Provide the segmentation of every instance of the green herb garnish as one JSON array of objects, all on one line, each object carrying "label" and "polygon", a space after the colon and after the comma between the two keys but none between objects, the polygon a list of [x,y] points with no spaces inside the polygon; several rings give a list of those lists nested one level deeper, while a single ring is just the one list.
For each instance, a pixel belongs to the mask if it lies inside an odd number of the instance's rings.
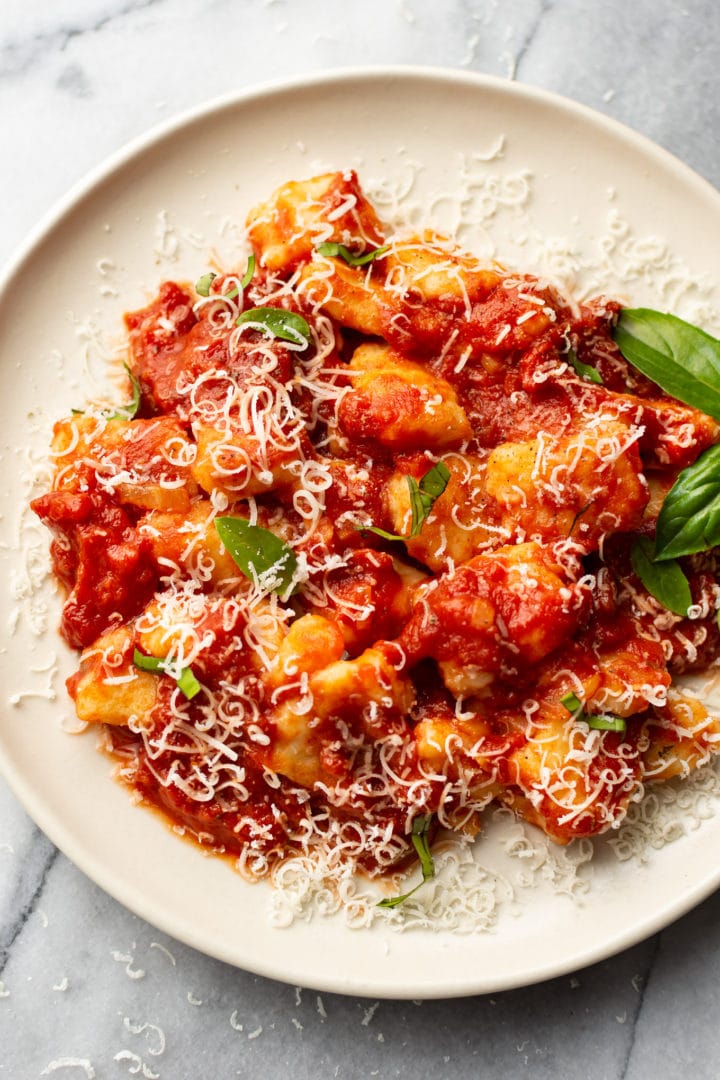
[{"label": "green herb garnish", "polygon": [[[699,328],[673,315],[644,308],[621,310],[614,332],[614,338],[625,359],[676,399],[720,421],[720,341]],[[682,471],[664,501],[658,518],[653,563],[667,562],[681,556],[707,550],[720,543],[720,445],[705,450],[692,465]]]},{"label": "green herb garnish", "polygon": [[208,272],[199,278],[195,285],[195,289],[198,294],[203,297],[209,297],[211,285],[217,276],[214,272]]},{"label": "green herb garnish", "polygon": [[603,385],[603,381],[602,377],[595,367],[586,364],[580,361],[573,349],[570,349],[566,355],[565,359],[579,376],[595,384]]},{"label": "green herb garnish", "polygon": [[105,415],[107,420],[130,420],[135,418],[139,409],[141,400],[141,388],[138,380],[126,363],[122,363],[126,372],[131,381],[133,392],[132,400],[128,405],[123,406],[112,412]]},{"label": "green herb garnish", "polygon": [[688,580],[677,561],[673,558],[656,562],[655,549],[651,540],[646,537],[638,537],[631,548],[631,562],[634,571],[650,594],[658,600],[667,610],[684,617],[692,603],[692,598]]},{"label": "green herb garnish", "polygon": [[304,348],[308,346],[311,334],[309,326],[305,319],[296,313],[273,307],[258,307],[243,312],[236,320],[236,325],[251,324],[266,332],[273,337],[288,341],[294,344],[300,345]]},{"label": "green herb garnish", "polygon": [[665,498],[657,522],[655,548],[655,560],[663,561],[706,550],[720,543],[720,445],[715,445],[704,451],[693,464],[681,471],[675,483]]},{"label": "green herb garnish", "polygon": [[[171,664],[167,658],[157,657],[144,654],[135,647],[133,655],[133,664],[141,670],[158,674],[170,674]],[[200,692],[201,686],[190,667],[184,667],[176,679],[177,686],[189,701]]]},{"label": "green herb garnish", "polygon": [[625,358],[635,367],[675,398],[702,411],[720,421],[720,342],[699,328],[675,316],[644,308],[622,310],[613,333],[614,338]]},{"label": "green herb garnish", "polygon": [[320,255],[328,257],[338,257],[342,259],[351,267],[359,267],[370,263],[389,250],[389,245],[385,245],[359,255],[354,254],[343,244],[332,242],[327,242],[319,244],[316,250]]},{"label": "green herb garnish", "polygon": [[255,255],[251,253],[248,259],[245,273],[240,283],[243,290],[250,284],[254,274],[256,262]]},{"label": "green herb garnish", "polygon": [[399,540],[403,541],[419,536],[425,521],[429,515],[435,502],[443,493],[450,479],[451,474],[444,462],[440,461],[435,465],[418,481],[412,476],[406,476],[408,485],[412,518],[411,523],[411,530],[409,536],[394,534],[374,526],[368,526],[364,527],[367,531],[371,531],[384,538],[392,541]]},{"label": "green herb garnish", "polygon": [[[253,277],[255,268],[255,257],[252,253],[248,259],[245,273],[240,282],[240,286],[243,290],[246,289]],[[229,300],[234,299],[239,295],[239,291],[236,286],[228,293],[222,295]]]},{"label": "green herb garnish", "polygon": [[412,514],[412,524],[410,536],[415,537],[419,535],[423,525],[430,513],[435,502],[443,493],[449,481],[451,474],[444,462],[440,461],[424,474],[419,483],[411,476],[407,477],[410,494],[410,499]]},{"label": "green herb garnish", "polygon": [[384,899],[377,904],[378,907],[389,908],[397,907],[415,893],[422,885],[435,876],[435,866],[428,840],[429,831],[432,819],[431,815],[425,815],[415,819],[412,827],[411,840],[420,861],[422,873],[422,880],[412,889],[401,895]]},{"label": "green herb garnish", "polygon": [[287,591],[292,582],[297,566],[297,559],[292,548],[273,532],[242,518],[226,516],[215,518],[215,527],[222,543],[242,573],[252,581],[262,578],[262,584],[281,594]]},{"label": "green herb garnish", "polygon": [[625,733],[626,729],[626,722],[624,718],[614,716],[609,714],[603,715],[585,715],[583,719],[591,729],[611,731],[621,733]]},{"label": "green herb garnish", "polygon": [[583,703],[574,692],[570,691],[561,698],[561,703],[573,716],[575,720],[584,722],[592,729],[626,733],[626,719],[608,714],[593,715],[585,712]]}]

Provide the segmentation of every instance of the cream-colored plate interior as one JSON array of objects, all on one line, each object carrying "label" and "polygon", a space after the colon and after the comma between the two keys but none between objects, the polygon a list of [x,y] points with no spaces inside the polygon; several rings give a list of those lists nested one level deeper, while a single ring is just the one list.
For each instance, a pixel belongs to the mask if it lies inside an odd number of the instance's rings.
[{"label": "cream-colored plate interior", "polygon": [[[591,865],[589,888],[577,901],[562,895],[542,879],[500,909],[492,930],[469,935],[416,929],[401,933],[376,924],[371,930],[350,930],[342,918],[301,920],[284,930],[269,925],[267,887],[247,885],[223,860],[212,859],[175,837],[158,816],[131,805],[126,791],[109,779],[110,763],[95,750],[96,734],[70,736],[60,725],[72,715],[61,682],[73,665],[55,630],[60,601],[41,582],[46,539],[25,511],[31,473],[43,456],[52,421],[87,396],[90,376],[102,375],[101,351],[119,337],[121,313],[145,301],[164,277],[197,278],[213,253],[232,258],[246,210],[281,182],[331,167],[355,167],[372,191],[384,193],[383,213],[388,217],[424,206],[434,223],[460,229],[467,242],[510,265],[572,277],[586,287],[612,285],[632,299],[712,320],[718,297],[712,279],[720,246],[720,196],[685,167],[643,139],[578,106],[515,84],[449,73],[406,70],[346,73],[244,95],[209,106],[133,146],[87,182],[40,228],[8,275],[0,300],[0,400],[3,452],[1,584],[5,624],[1,660],[0,764],[14,790],[37,822],[77,865],[120,901],[173,936],[231,963],[290,982],[341,992],[417,998],[497,990],[549,977],[606,956],[664,925],[708,894],[720,881],[720,822],[711,793],[685,820],[679,840],[622,862],[602,843]],[[504,826],[496,823],[483,843],[489,865]]]}]

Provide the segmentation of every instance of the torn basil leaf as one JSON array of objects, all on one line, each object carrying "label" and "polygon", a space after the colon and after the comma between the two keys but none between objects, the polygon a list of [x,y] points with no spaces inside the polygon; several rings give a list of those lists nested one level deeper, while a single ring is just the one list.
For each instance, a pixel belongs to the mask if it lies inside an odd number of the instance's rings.
[{"label": "torn basil leaf", "polygon": [[693,325],[673,315],[644,308],[622,309],[613,333],[614,338],[626,360],[676,399],[705,413],[720,421],[720,341]]},{"label": "torn basil leaf", "polygon": [[257,525],[253,525],[246,519],[227,516],[215,518],[215,527],[222,543],[242,573],[250,580],[262,579],[261,584],[273,591],[283,594],[291,584],[297,567],[297,559],[292,548],[273,532]]},{"label": "torn basil leaf", "polygon": [[250,283],[254,274],[256,262],[254,253],[249,256],[245,273],[241,280],[241,287],[244,291]]},{"label": "torn basil leaf", "polygon": [[573,691],[569,692],[561,698],[561,703],[570,713],[577,713],[583,709],[583,703]]},{"label": "torn basil leaf", "polygon": [[[135,647],[133,655],[133,664],[140,670],[158,674],[169,674],[168,668],[173,666],[168,664],[167,658],[157,657],[144,654]],[[184,667],[176,681],[178,687],[189,701],[200,692],[201,686],[190,667]]]},{"label": "torn basil leaf", "polygon": [[139,409],[141,400],[141,390],[140,383],[127,364],[123,362],[123,366],[132,384],[133,396],[131,401],[127,406],[122,406],[111,412],[104,412],[103,415],[107,420],[130,420],[135,418]]},{"label": "torn basil leaf", "polygon": [[655,562],[655,545],[646,537],[638,537],[631,550],[631,562],[634,571],[650,594],[658,600],[667,610],[684,617],[692,603],[692,598],[688,579],[675,559]]},{"label": "torn basil leaf", "polygon": [[675,483],[664,499],[657,522],[655,546],[655,559],[659,562],[706,550],[720,544],[720,445],[715,445],[704,451],[693,464],[681,471]]},{"label": "torn basil leaf", "polygon": [[593,715],[585,712],[584,704],[572,690],[561,698],[561,704],[572,714],[574,719],[586,723],[592,729],[626,733],[626,719],[608,714]]},{"label": "torn basil leaf", "polygon": [[388,532],[378,527],[372,526],[361,527],[366,531],[371,531],[385,539],[392,541],[404,541],[418,536],[437,499],[444,492],[451,475],[446,465],[441,461],[434,466],[418,481],[412,476],[405,477],[408,484],[411,512],[411,530],[409,536],[405,536]]},{"label": "torn basil leaf", "polygon": [[391,909],[397,907],[415,893],[424,884],[435,876],[435,866],[428,840],[428,836],[432,820],[432,815],[424,815],[416,818],[413,823],[411,835],[411,840],[420,861],[422,873],[422,880],[413,888],[407,892],[398,896],[386,898],[378,903],[378,907]]},{"label": "torn basil leaf", "polygon": [[408,539],[407,537],[389,532],[379,527],[373,526],[362,526],[361,531],[370,531],[389,541],[404,541]]},{"label": "torn basil leaf", "polygon": [[370,263],[389,250],[389,245],[385,245],[359,255],[352,253],[348,247],[342,244],[333,242],[327,242],[319,244],[316,250],[323,256],[340,258],[352,267],[359,267]]},{"label": "torn basil leaf", "polygon": [[195,289],[198,295],[205,297],[209,297],[211,285],[217,276],[214,272],[208,272],[199,278],[195,285]]},{"label": "torn basil leaf", "polygon": [[603,381],[602,377],[595,367],[586,364],[580,361],[573,349],[570,349],[565,357],[567,362],[579,376],[595,384],[603,385]]},{"label": "torn basil leaf", "polygon": [[625,733],[626,729],[626,722],[624,718],[608,715],[585,715],[583,719],[591,729],[611,731],[621,733]]},{"label": "torn basil leaf", "polygon": [[443,494],[450,478],[450,471],[441,460],[427,472],[418,483],[413,476],[407,476],[412,516],[412,523],[410,537],[415,537],[419,535],[425,521],[429,515],[436,500]]},{"label": "torn basil leaf", "polygon": [[244,311],[236,320],[236,325],[251,324],[266,332],[272,336],[301,346],[305,348],[309,345],[311,334],[309,326],[305,319],[296,313],[273,307],[259,307]]}]

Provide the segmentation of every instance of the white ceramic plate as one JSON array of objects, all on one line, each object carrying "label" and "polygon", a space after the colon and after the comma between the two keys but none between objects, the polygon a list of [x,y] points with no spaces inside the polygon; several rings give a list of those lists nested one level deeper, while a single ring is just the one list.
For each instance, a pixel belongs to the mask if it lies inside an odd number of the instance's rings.
[{"label": "white ceramic plate", "polygon": [[[611,121],[567,101],[515,84],[453,73],[402,69],[343,73],[253,92],[211,104],[133,145],[90,178],[39,229],[9,272],[0,299],[0,405],[3,455],[1,599],[11,628],[3,643],[0,671],[5,698],[0,719],[0,764],[15,793],[54,842],[98,884],[149,922],[210,955],[288,982],[339,992],[415,998],[495,991],[547,978],[606,957],[662,927],[705,897],[720,883],[720,817],[712,815],[714,795],[686,800],[678,841],[623,862],[600,843],[587,892],[576,902],[558,893],[536,868],[533,882],[518,872],[512,881],[517,901],[502,904],[492,931],[469,935],[421,930],[350,930],[341,918],[302,920],[288,929],[273,929],[268,920],[268,887],[246,884],[224,861],[206,857],[174,836],[158,816],[131,805],[125,790],[109,779],[110,765],[95,749],[95,735],[69,736],[58,723],[72,714],[61,683],[73,664],[55,632],[60,600],[31,585],[41,574],[46,538],[23,509],[28,496],[28,462],[44,455],[51,422],[86,397],[85,360],[96,371],[94,334],[119,336],[121,313],[145,301],[163,277],[197,278],[213,249],[231,258],[246,210],[281,182],[331,167],[353,166],[374,191],[386,180],[384,215],[429,206],[440,225],[468,221],[467,242],[529,271],[545,269],[601,287],[616,282],[632,299],[707,317],[718,298],[712,281],[720,239],[720,196],[661,149]],[[480,857],[492,864],[502,825],[481,842]]]}]

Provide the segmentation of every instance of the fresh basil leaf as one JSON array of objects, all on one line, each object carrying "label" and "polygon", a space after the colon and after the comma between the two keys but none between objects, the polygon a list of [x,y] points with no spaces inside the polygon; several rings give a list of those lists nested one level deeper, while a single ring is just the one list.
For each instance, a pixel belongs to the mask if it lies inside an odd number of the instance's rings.
[{"label": "fresh basil leaf", "polygon": [[603,380],[601,375],[595,368],[580,361],[575,352],[571,349],[567,353],[565,358],[570,365],[578,375],[595,384],[603,385]]},{"label": "fresh basil leaf", "polygon": [[444,462],[438,462],[417,482],[414,477],[408,476],[407,480],[409,489],[412,518],[410,538],[418,536],[438,497],[443,494],[450,478],[450,472]]},{"label": "fresh basil leaf", "polygon": [[586,723],[590,729],[613,731],[622,733],[626,732],[626,721],[622,718],[607,714],[596,715],[585,713],[584,704],[572,690],[561,698],[561,703],[573,716],[574,720]]},{"label": "fresh basil leaf", "polygon": [[626,733],[626,722],[624,718],[608,715],[585,715],[583,719],[591,729]]},{"label": "fresh basil leaf", "polygon": [[131,402],[126,406],[122,406],[113,411],[104,411],[103,416],[108,420],[130,420],[135,418],[139,409],[141,398],[141,388],[139,382],[126,363],[122,364],[131,382],[133,390],[133,397]]},{"label": "fresh basil leaf", "polygon": [[268,332],[271,336],[307,347],[310,340],[310,329],[305,319],[296,313],[273,307],[258,307],[243,312],[236,320],[236,325],[251,323]]},{"label": "fresh basil leaf", "polygon": [[389,532],[378,527],[372,526],[361,526],[359,530],[372,532],[389,541],[404,541],[408,539],[407,537]]},{"label": "fresh basil leaf", "polygon": [[411,840],[420,860],[422,875],[422,880],[412,889],[401,895],[384,899],[376,905],[379,907],[392,909],[400,905],[416,892],[424,884],[435,876],[435,869],[433,857],[429,846],[428,835],[432,820],[431,814],[415,818],[412,828]]},{"label": "fresh basil leaf", "polygon": [[254,274],[256,262],[254,253],[249,256],[245,273],[240,283],[243,290],[250,284]]},{"label": "fresh basil leaf", "polygon": [[655,598],[668,610],[678,615],[685,616],[692,603],[692,598],[689,583],[683,571],[675,559],[655,562],[655,545],[646,537],[638,537],[631,550],[631,562],[634,571],[648,591]]},{"label": "fresh basil leaf", "polygon": [[320,255],[328,257],[337,257],[342,258],[350,267],[358,267],[363,266],[373,261],[389,250],[389,245],[385,245],[360,255],[353,254],[345,245],[333,242],[326,242],[318,245],[317,250]]},{"label": "fresh basil leaf", "polygon": [[669,394],[681,401],[700,410],[720,421],[720,342],[699,328],[675,316],[644,308],[622,310],[613,334],[615,340],[625,358]]},{"label": "fresh basil leaf", "polygon": [[[133,663],[140,670],[158,674],[168,674],[168,658],[156,657],[144,654],[135,647],[133,654]],[[180,676],[176,680],[177,686],[189,701],[200,692],[201,686],[190,667],[186,667],[181,670]]]},{"label": "fresh basil leaf", "polygon": [[201,686],[190,667],[186,667],[182,669],[180,676],[177,680],[178,687],[187,699],[191,699],[197,695],[201,690]]},{"label": "fresh basil leaf", "polygon": [[388,909],[395,908],[404,902],[421,888],[425,880],[421,880],[418,884],[406,893],[386,898],[378,902],[377,907]]},{"label": "fresh basil leaf", "polygon": [[413,823],[411,839],[420,860],[424,882],[434,877],[435,873],[434,863],[428,840],[428,836],[432,820],[431,815],[417,817]]},{"label": "fresh basil leaf", "polygon": [[706,550],[720,543],[720,445],[715,445],[704,451],[693,464],[681,471],[675,483],[664,499],[657,522],[655,546],[655,561],[663,561]]},{"label": "fresh basil leaf", "polygon": [[154,673],[164,673],[166,665],[166,659],[144,654],[135,647],[133,657],[133,662],[135,666],[142,670]]},{"label": "fresh basil leaf", "polygon": [[573,691],[569,692],[561,698],[561,704],[569,711],[567,712],[576,713],[583,709],[583,703]]},{"label": "fresh basil leaf", "polygon": [[[253,277],[255,268],[255,255],[251,254],[248,259],[245,272],[240,282],[240,288],[244,290],[246,289]],[[228,292],[221,295],[226,299],[231,300],[237,298],[239,294],[239,289],[235,287]]]},{"label": "fresh basil leaf", "polygon": [[211,285],[217,276],[214,272],[208,272],[200,277],[195,285],[195,289],[198,294],[203,297],[209,297]]},{"label": "fresh basil leaf", "polygon": [[246,519],[227,516],[215,518],[215,526],[222,543],[242,573],[252,581],[262,577],[272,590],[281,594],[288,590],[297,567],[297,559],[292,549],[279,537],[271,531],[251,523]]},{"label": "fresh basil leaf", "polygon": [[370,531],[390,541],[406,541],[419,535],[436,499],[444,492],[451,475],[450,471],[443,462],[438,462],[418,481],[412,476],[406,476],[408,485],[412,518],[411,529],[409,536],[395,534],[374,526],[361,526],[361,531]]}]

